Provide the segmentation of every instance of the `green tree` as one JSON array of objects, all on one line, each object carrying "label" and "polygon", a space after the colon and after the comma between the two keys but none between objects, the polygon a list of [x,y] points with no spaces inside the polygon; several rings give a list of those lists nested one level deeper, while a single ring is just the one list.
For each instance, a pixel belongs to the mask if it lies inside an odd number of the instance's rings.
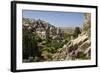
[{"label": "green tree", "polygon": [[77,38],[78,36],[81,32],[79,27],[75,27],[74,34],[73,33],[74,38]]},{"label": "green tree", "polygon": [[34,57],[39,55],[39,50],[37,44],[37,40],[35,39],[35,35],[29,33],[25,33],[24,35],[23,33],[23,59],[28,59],[30,57]]}]

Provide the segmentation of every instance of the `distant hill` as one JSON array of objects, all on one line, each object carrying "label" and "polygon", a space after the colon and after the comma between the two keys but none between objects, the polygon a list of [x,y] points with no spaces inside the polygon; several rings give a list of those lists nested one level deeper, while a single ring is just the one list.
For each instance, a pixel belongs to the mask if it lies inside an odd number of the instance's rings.
[{"label": "distant hill", "polygon": [[73,34],[74,33],[74,29],[76,28],[73,27],[60,27],[61,30],[65,32],[63,33]]}]

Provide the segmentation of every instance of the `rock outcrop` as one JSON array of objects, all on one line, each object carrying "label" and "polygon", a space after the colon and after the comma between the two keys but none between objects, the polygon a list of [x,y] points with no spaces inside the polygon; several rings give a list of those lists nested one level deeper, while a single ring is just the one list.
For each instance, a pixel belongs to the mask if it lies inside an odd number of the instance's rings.
[{"label": "rock outcrop", "polygon": [[89,59],[91,58],[91,37],[90,39],[91,35],[91,31],[90,33],[91,27],[91,14],[87,13],[85,13],[84,16],[84,20],[83,29],[80,35],[76,38],[71,40],[61,48],[59,49],[58,50],[52,57],[52,60],[55,61],[71,60],[75,60],[86,59],[84,60]]},{"label": "rock outcrop", "polygon": [[45,21],[38,19],[38,20],[26,18],[23,18],[23,32],[25,28],[25,32],[29,31],[34,32],[40,37],[40,38],[45,39],[49,37],[55,38],[56,37],[62,37],[63,35],[63,31],[61,31],[61,29],[56,27]]},{"label": "rock outcrop", "polygon": [[[53,45],[53,43],[54,42],[60,45],[60,43],[58,43],[63,37],[63,33],[61,29],[56,27],[45,21],[38,19],[39,20],[28,18],[23,18],[23,23],[22,28],[23,34],[22,38],[23,36],[22,42],[23,40],[22,46],[23,44],[23,62],[35,62],[42,61],[46,61],[50,60],[50,59],[52,52],[50,52],[59,46]],[[53,41],[54,39],[56,41]],[[55,46],[53,47],[51,46]],[[45,50],[47,51],[44,51]]]}]

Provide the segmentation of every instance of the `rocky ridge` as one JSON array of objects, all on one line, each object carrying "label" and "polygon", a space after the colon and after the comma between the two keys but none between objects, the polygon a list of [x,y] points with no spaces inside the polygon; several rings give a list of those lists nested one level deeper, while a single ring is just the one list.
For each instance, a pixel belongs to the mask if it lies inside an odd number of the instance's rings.
[{"label": "rocky ridge", "polygon": [[75,39],[70,40],[68,43],[63,46],[63,48],[59,49],[52,57],[53,60],[56,61],[71,60],[87,59],[89,59],[91,58],[91,39],[90,41],[91,37],[90,39],[91,31],[90,33],[91,27],[90,29],[91,25],[90,27],[91,23],[91,19],[90,21],[91,15],[92,14],[86,13],[84,15],[84,21],[82,33]]},{"label": "rocky ridge", "polygon": [[40,37],[43,39],[46,39],[48,37],[52,37],[53,38],[58,37],[62,37],[63,35],[63,31],[61,31],[61,29],[56,27],[53,25],[52,25],[49,23],[45,21],[38,19],[38,20],[26,18],[23,18],[23,30],[24,32],[31,31],[29,32],[34,32]]}]

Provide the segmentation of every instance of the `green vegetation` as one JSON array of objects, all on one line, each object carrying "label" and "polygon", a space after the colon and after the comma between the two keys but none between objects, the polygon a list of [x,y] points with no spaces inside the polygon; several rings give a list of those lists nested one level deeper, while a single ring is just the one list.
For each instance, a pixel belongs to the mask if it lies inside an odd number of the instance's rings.
[{"label": "green vegetation", "polygon": [[30,36],[29,35],[29,34],[25,35],[23,37],[23,59],[27,59],[32,56],[33,56],[33,57],[38,55],[39,54],[39,50],[37,44],[38,44],[36,38],[35,40],[35,36],[34,35]]},{"label": "green vegetation", "polygon": [[[48,23],[45,23],[45,22],[41,20],[37,20],[23,19],[23,35],[22,39],[23,43],[22,42],[23,48],[23,62],[40,62],[56,60],[56,58],[58,62],[58,60],[62,60],[66,59],[66,56],[69,60],[72,59],[70,60],[80,59],[85,60],[83,59],[88,59],[88,54],[84,54],[84,51],[80,52],[79,49],[81,50],[82,49],[78,47],[80,46],[87,40],[89,39],[87,37],[83,37],[81,36],[84,36],[81,33],[81,28],[79,27],[74,27],[76,28],[70,27],[64,27],[58,28]],[[80,40],[76,40],[80,37],[83,38],[81,39],[85,39],[85,41]],[[81,44],[77,44],[78,41]],[[90,52],[87,49],[88,53]],[[87,47],[88,48],[90,45],[87,46]],[[81,35],[79,36],[80,33]],[[74,41],[74,45],[73,43]]]},{"label": "green vegetation", "polygon": [[80,28],[79,27],[75,27],[75,30],[73,35],[75,39],[76,38],[77,38],[79,34],[81,34]]},{"label": "green vegetation", "polygon": [[43,39],[37,35],[35,31],[31,31],[26,29],[23,29],[23,62],[33,62],[44,61],[48,61],[52,60],[52,55],[57,52],[57,50],[62,48],[64,45],[65,44],[66,44],[71,40],[71,36],[75,37],[74,38],[78,37],[78,34],[82,33],[80,32],[80,28],[78,27],[76,27],[74,33],[68,34],[70,33],[64,33],[62,38],[60,37],[59,36],[54,39],[52,37],[48,36],[47,38]]},{"label": "green vegetation", "polygon": [[[67,43],[70,39],[70,36],[72,35],[65,34],[63,38],[64,39],[60,39],[58,38],[52,39],[52,37],[49,37],[45,39],[41,39],[40,37],[35,34],[35,32],[30,33],[30,32],[25,33],[24,31],[23,36],[23,60],[27,60],[25,59],[30,60],[27,62],[32,62],[37,61],[35,62],[40,61],[50,61],[51,59],[52,54],[56,53],[58,49],[63,47],[63,45]],[[30,58],[31,56],[31,60]]]}]

